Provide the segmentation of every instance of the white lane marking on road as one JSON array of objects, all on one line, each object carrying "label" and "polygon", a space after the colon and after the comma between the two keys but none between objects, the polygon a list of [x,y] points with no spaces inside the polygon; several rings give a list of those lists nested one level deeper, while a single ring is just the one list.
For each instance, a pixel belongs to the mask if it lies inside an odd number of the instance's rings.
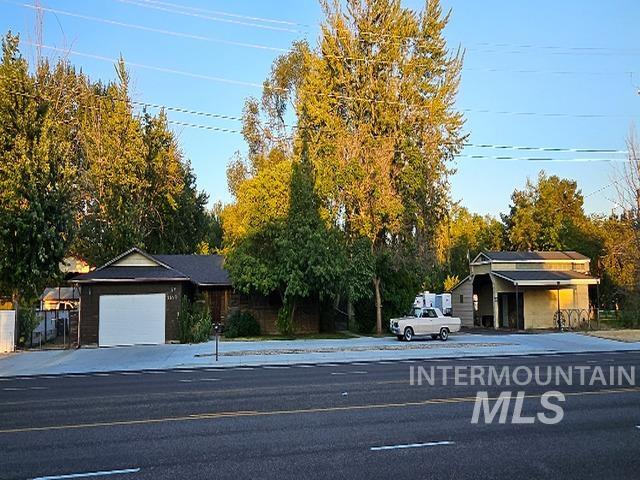
[{"label": "white lane marking on road", "polygon": [[253,370],[256,368],[252,367],[236,367],[235,370],[239,370],[248,371]]},{"label": "white lane marking on road", "polygon": [[446,441],[439,441],[435,442],[417,443],[396,445],[382,446],[370,447],[370,451],[378,451],[399,449],[416,448],[436,446],[450,445],[454,445],[456,442]]},{"label": "white lane marking on road", "polygon": [[34,387],[29,387],[29,390],[43,390],[47,389],[47,387],[39,386],[32,386]]},{"label": "white lane marking on road", "polygon": [[314,368],[314,365],[296,365],[297,368]]},{"label": "white lane marking on road", "polygon": [[92,375],[100,377],[107,377],[111,375],[108,373],[96,373]]},{"label": "white lane marking on road", "polygon": [[200,379],[180,379],[179,382],[186,383],[190,383],[202,381],[219,381],[222,379],[218,378],[202,378]]},{"label": "white lane marking on road", "polygon": [[346,372],[331,372],[330,375],[337,375],[335,376],[342,375],[346,375]]},{"label": "white lane marking on road", "polygon": [[376,363],[384,365],[394,364],[396,362],[388,361],[379,361]]},{"label": "white lane marking on road", "polygon": [[194,370],[190,369],[180,369],[179,372],[182,373],[190,373],[194,372]]},{"label": "white lane marking on road", "polygon": [[350,373],[357,374],[366,374],[369,372],[365,371],[354,371]]},{"label": "white lane marking on road", "polygon": [[351,365],[358,366],[364,366],[368,365],[368,363],[362,362],[352,362]]},{"label": "white lane marking on road", "polygon": [[640,425],[637,425],[636,428],[639,429],[640,429]]},{"label": "white lane marking on road", "polygon": [[288,366],[270,366],[269,365],[262,367],[265,369],[284,369],[291,368]]},{"label": "white lane marking on road", "polygon": [[3,388],[3,391],[20,391],[25,390],[24,388],[10,387],[6,387],[8,388]]},{"label": "white lane marking on road", "polygon": [[117,475],[135,473],[139,472],[141,468],[128,468],[130,469],[125,469],[105,471],[101,471],[81,473],[70,474],[50,476],[38,477],[32,480],[58,480],[80,478],[96,477],[100,476]]},{"label": "white lane marking on road", "polygon": [[417,362],[414,360],[402,360],[399,362],[403,363],[412,364]]},{"label": "white lane marking on road", "polygon": [[129,376],[140,375],[143,373],[139,372],[120,372],[121,375]]}]

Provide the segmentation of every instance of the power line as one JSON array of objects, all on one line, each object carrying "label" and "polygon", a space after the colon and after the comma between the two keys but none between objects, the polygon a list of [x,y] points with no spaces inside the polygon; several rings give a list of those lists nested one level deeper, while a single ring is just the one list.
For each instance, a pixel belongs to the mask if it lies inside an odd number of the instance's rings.
[{"label": "power line", "polygon": [[[52,8],[40,7],[39,10],[62,15],[116,26],[189,39],[256,49],[285,53],[292,52],[288,49],[255,43],[239,42],[200,35],[163,29],[113,20],[100,17],[91,16]],[[633,71],[590,71],[519,69],[511,69],[468,67],[463,67],[463,71],[473,71],[491,73],[543,74],[562,75],[580,75],[601,76],[633,74]],[[334,58],[376,64],[392,64],[395,62],[377,59],[373,59],[343,55],[324,54],[324,58]],[[19,3],[8,0],[0,0],[23,8],[36,9],[33,5]],[[420,66],[422,63],[414,63],[414,66]],[[135,0],[117,0],[129,2]]]},{"label": "power line", "polygon": [[[124,64],[134,67],[199,79],[254,88],[267,88],[276,91],[287,91],[283,87],[267,86],[263,84],[196,73],[164,67],[150,65],[127,61]],[[316,96],[360,102],[379,104],[397,105],[418,111],[428,111],[428,108],[416,108],[405,102],[401,101],[397,101],[370,99],[361,97],[335,94],[328,94],[316,92]],[[93,54],[41,44],[35,42],[25,41],[25,43],[50,50],[72,55],[95,59],[112,63],[118,63],[117,59],[95,54]],[[513,112],[515,115],[520,113]]]},{"label": "power line", "polygon": [[45,7],[35,7],[34,5],[14,2],[9,0],[0,0],[1,1],[28,9],[39,10],[60,15],[112,25],[166,35],[196,40],[257,49],[266,50],[285,53],[291,50],[259,44],[240,42],[181,32],[151,27],[108,19],[101,17],[90,16],[73,12]]},{"label": "power line", "polygon": [[[627,155],[628,151],[624,150],[597,148],[544,147],[532,146],[517,146],[500,144],[474,143],[465,143],[463,147],[474,148],[497,149],[527,151],[536,151],[566,153],[599,153],[622,154]],[[133,105],[149,108],[162,109],[168,111],[203,117],[236,121],[242,122],[243,118],[239,116],[195,110],[187,108],[148,102],[138,101],[130,99],[120,99],[100,94],[93,92],[89,92],[92,96],[130,103]],[[229,129],[220,129],[216,127],[209,128],[208,126],[176,121],[173,120],[169,123],[197,128],[209,129],[241,134],[241,131]],[[37,98],[37,96],[20,92],[4,90],[7,93],[25,96],[33,98]],[[497,159],[507,159],[508,157],[500,156],[472,155],[475,158],[480,158],[489,157]],[[297,126],[285,125],[285,127],[299,129],[303,128]],[[536,157],[541,161],[544,159]]]},{"label": "power line", "polygon": [[569,153],[601,153],[624,154],[628,154],[628,151],[624,150],[609,149],[587,148],[575,148],[553,147],[516,146],[508,145],[482,144],[477,144],[467,143],[463,146],[474,148],[502,149],[509,150],[534,151]]},{"label": "power line", "polygon": [[564,163],[571,163],[578,162],[576,163],[595,162],[619,162],[628,161],[627,159],[613,158],[565,158],[543,157],[524,157],[502,156],[474,155],[464,154],[458,154],[453,156],[457,158],[476,159],[482,159],[504,161],[516,161],[539,162]]},{"label": "power line", "polygon": [[556,117],[562,118],[566,117],[575,118],[626,118],[636,116],[633,114],[611,114],[589,113],[576,113],[554,112],[538,112],[516,111],[505,111],[497,110],[477,109],[463,108],[462,111],[472,113],[493,114],[515,116],[533,116]]},{"label": "power line", "polygon": [[[634,48],[609,47],[595,46],[569,46],[547,45],[539,45],[528,43],[504,43],[478,42],[467,45],[476,45],[482,47],[499,48],[505,48],[549,50],[553,51],[562,50],[567,50],[577,52],[601,52],[608,55],[612,52],[619,52],[623,54],[640,54],[640,49]],[[211,10],[155,0],[135,0],[139,3],[144,3],[160,5],[174,8],[218,15],[271,23],[276,23],[305,28],[311,28],[311,25],[279,19],[249,16],[215,10]],[[360,33],[373,37],[378,36],[386,38],[413,39],[423,39],[421,36],[396,35],[379,33],[367,31],[363,31]]]},{"label": "power line", "polygon": [[269,23],[282,24],[292,26],[297,26],[305,28],[309,28],[309,25],[299,23],[287,20],[259,17],[245,15],[214,10],[210,10],[167,2],[156,0],[138,0],[139,2],[156,4],[171,7],[216,15],[226,16],[230,17]]},{"label": "power line", "polygon": [[183,10],[178,8],[165,6],[158,4],[146,3],[142,0],[115,0],[121,3],[130,4],[138,7],[173,13],[180,15],[187,16],[218,22],[234,24],[268,30],[278,31],[299,34],[305,32],[291,28],[269,25],[262,23],[248,22],[241,20],[237,20],[230,18],[224,18],[220,16],[214,16],[193,11]]}]

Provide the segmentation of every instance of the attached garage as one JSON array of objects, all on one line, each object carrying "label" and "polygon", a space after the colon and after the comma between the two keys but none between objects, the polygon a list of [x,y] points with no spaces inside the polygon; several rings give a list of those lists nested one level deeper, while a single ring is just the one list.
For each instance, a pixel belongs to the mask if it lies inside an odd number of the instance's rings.
[{"label": "attached garage", "polygon": [[222,312],[226,311],[231,285],[227,274],[222,265],[222,257],[215,255],[150,255],[137,248],[133,248],[94,271],[77,276],[73,280],[80,288],[80,300],[77,344],[105,347],[128,345],[157,344],[178,341],[179,335],[178,319],[182,296],[203,298],[208,301],[213,321],[220,321]]},{"label": "attached garage", "polygon": [[110,346],[144,344],[158,344],[165,343],[165,314],[166,294],[158,294],[116,295],[102,295],[99,299],[99,346]]}]

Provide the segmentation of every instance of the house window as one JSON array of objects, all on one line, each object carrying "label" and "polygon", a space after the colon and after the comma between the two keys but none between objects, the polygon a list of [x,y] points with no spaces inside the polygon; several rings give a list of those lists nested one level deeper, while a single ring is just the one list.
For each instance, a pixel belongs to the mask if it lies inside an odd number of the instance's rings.
[{"label": "house window", "polygon": [[462,294],[460,294],[459,299],[459,303],[462,303],[460,304],[464,303],[464,295]]}]

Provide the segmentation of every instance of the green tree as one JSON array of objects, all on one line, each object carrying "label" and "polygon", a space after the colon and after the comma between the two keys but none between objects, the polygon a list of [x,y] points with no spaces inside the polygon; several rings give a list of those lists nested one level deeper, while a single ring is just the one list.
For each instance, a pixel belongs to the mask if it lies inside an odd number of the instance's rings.
[{"label": "green tree", "polygon": [[82,207],[78,213],[79,232],[73,251],[93,264],[100,264],[134,245],[155,253],[193,253],[197,250],[207,231],[206,205],[208,196],[197,190],[195,174],[188,162],[184,160],[174,135],[169,129],[166,114],[162,111],[155,117],[145,112],[142,116],[135,115],[130,100],[128,74],[122,58],[116,67],[119,81],[103,85],[84,78],[79,98],[83,105],[80,114],[80,134],[83,158],[82,185]]},{"label": "green tree", "polygon": [[[463,118],[454,108],[462,61],[462,54],[449,55],[443,33],[449,15],[443,15],[438,1],[428,1],[423,12],[417,13],[401,7],[400,0],[348,0],[343,7],[340,2],[322,1],[325,16],[319,50],[308,54],[303,69],[304,74],[297,91],[298,141],[307,144],[324,215],[352,241],[363,236],[370,242],[372,255],[382,259],[389,250],[417,250],[416,263],[434,263],[434,239],[438,224],[444,217],[449,202],[447,177],[451,170],[446,163],[461,149]],[[371,279],[375,302],[377,332],[382,330],[382,271],[377,267]]]},{"label": "green tree", "polygon": [[[0,286],[12,293],[16,307],[20,304],[20,297],[35,298],[47,280],[59,276],[59,265],[73,236],[76,193],[77,151],[68,116],[74,105],[65,94],[66,85],[60,84],[69,74],[70,68],[61,62],[52,70],[46,62],[36,65],[35,75],[30,75],[27,63],[18,51],[19,38],[9,33],[2,39],[2,62],[0,66],[0,252]],[[56,101],[50,101],[55,95]]]},{"label": "green tree", "polygon": [[547,175],[541,170],[536,185],[528,179],[525,189],[521,191],[515,190],[512,196],[512,203],[509,214],[502,216],[509,244],[512,249],[529,251],[536,250],[562,250],[577,249],[585,238],[582,234],[586,219],[583,209],[583,197],[575,181]]}]

